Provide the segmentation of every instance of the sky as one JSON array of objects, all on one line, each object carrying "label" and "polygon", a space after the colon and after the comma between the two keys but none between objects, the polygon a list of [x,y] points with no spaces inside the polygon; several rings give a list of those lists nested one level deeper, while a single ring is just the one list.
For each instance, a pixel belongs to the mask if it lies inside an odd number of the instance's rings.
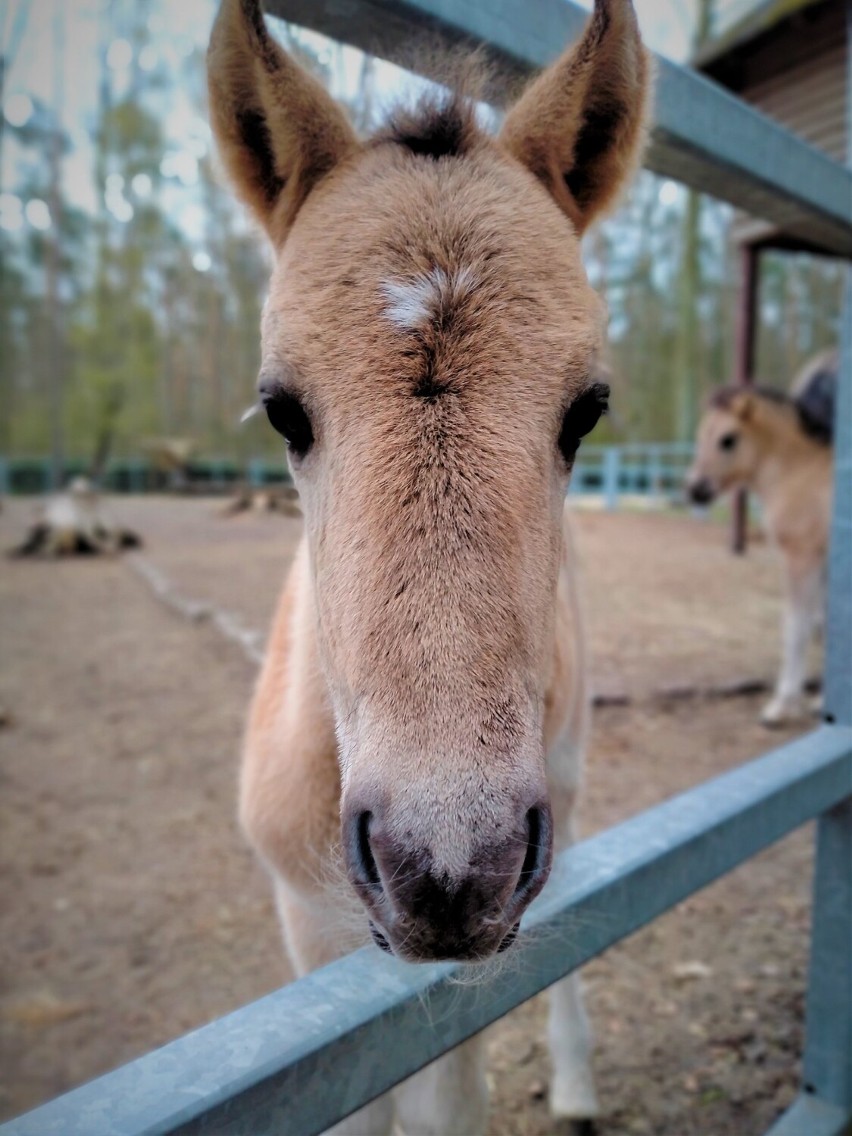
[{"label": "sky", "polygon": [[[3,109],[8,119],[28,95],[60,110],[61,126],[70,136],[72,149],[63,159],[63,179],[71,203],[92,211],[96,203],[92,172],[91,128],[97,100],[98,46],[104,28],[110,28],[110,0],[2,0],[4,45],[22,9],[27,9],[23,34],[7,78]],[[148,71],[163,63],[176,73],[206,40],[214,10],[213,0],[134,0],[151,9],[149,24],[152,44],[141,53],[138,66]],[[193,160],[203,156],[210,143],[208,126],[178,84],[164,120],[167,136],[174,146],[173,164],[189,178]],[[132,47],[117,36],[111,43],[106,57],[119,89],[132,61]],[[13,142],[4,140],[2,183],[4,189],[15,183],[16,165],[21,156]],[[58,52],[57,41],[64,46]]]},{"label": "sky", "polygon": [[[29,97],[60,108],[62,126],[71,137],[72,149],[63,161],[63,179],[70,202],[91,212],[96,208],[96,190],[92,180],[91,124],[96,102],[99,39],[121,23],[113,15],[125,0],[0,0],[0,14],[4,47],[17,38],[18,44],[7,78],[3,112],[14,125],[26,116]],[[149,10],[150,45],[142,51],[137,63],[144,71],[164,62],[173,74],[195,63],[196,52],[205,46],[216,7],[215,0],[128,0]],[[209,127],[193,102],[189,89],[182,93],[179,82],[163,117],[171,149],[164,172],[176,188],[192,187],[197,162],[211,146]],[[688,57],[694,14],[694,0],[636,0],[636,8],[647,45],[678,62]],[[10,203],[9,190],[18,180],[21,154],[13,138],[6,131],[0,174],[0,226],[17,209],[16,222],[45,226],[50,222],[41,207]],[[402,71],[380,61],[375,72],[378,99],[393,97],[407,80]],[[132,46],[117,35],[110,44],[107,58],[119,88],[131,62]],[[362,56],[352,48],[340,54],[337,81],[342,90],[356,86]],[[181,226],[191,232],[204,223],[197,206],[185,192],[179,205]],[[122,203],[121,189],[114,187],[106,202],[120,220],[127,215],[127,202]],[[324,38],[307,32],[313,47],[328,48]],[[723,0],[723,4],[740,6],[753,0]]]}]

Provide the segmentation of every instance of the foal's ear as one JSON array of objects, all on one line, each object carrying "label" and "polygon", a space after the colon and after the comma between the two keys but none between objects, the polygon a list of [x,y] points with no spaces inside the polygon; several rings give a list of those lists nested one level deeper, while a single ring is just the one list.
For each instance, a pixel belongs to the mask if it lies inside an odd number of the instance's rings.
[{"label": "foal's ear", "polygon": [[597,0],[582,39],[535,79],[508,114],[499,137],[506,148],[538,177],[580,232],[616,198],[639,162],[645,140],[651,79],[651,59],[642,44],[631,0]]},{"label": "foal's ear", "polygon": [[207,60],[211,124],[222,158],[237,189],[276,244],[283,240],[310,190],[359,144],[343,112],[314,77],[298,66],[269,35],[259,0],[223,0],[212,31]]},{"label": "foal's ear", "polygon": [[741,392],[736,393],[730,403],[728,408],[731,414],[742,422],[746,423],[755,417],[756,407],[756,401],[750,392],[746,390]]}]

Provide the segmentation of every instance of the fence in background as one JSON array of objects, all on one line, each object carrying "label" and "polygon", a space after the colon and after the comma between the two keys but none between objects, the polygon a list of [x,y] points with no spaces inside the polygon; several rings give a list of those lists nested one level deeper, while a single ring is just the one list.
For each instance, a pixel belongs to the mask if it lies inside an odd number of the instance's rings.
[{"label": "fence in background", "polygon": [[[692,456],[692,445],[688,443],[630,443],[621,445],[583,445],[580,449],[572,477],[570,494],[600,497],[608,509],[616,509],[623,496],[640,497],[661,505],[682,499],[683,478]],[[108,468],[102,480],[105,490],[116,493],[148,493],[167,492],[179,487],[197,492],[222,493],[245,483],[256,487],[291,481],[286,465],[270,463],[259,457],[241,463],[228,459],[197,460],[189,465],[178,487],[173,476],[144,459],[116,462]],[[0,459],[0,495],[44,494],[50,490],[51,464],[48,458]],[[63,480],[85,473],[84,463],[67,463]]]},{"label": "fence in background", "polygon": [[[199,492],[221,493],[245,483],[257,486],[291,481],[285,462],[274,464],[257,457],[244,462],[226,458],[199,459],[191,462],[179,473],[165,470],[147,458],[118,460],[108,466],[101,480],[102,488],[111,493],[160,493],[183,489]],[[51,491],[51,460],[44,457],[26,458],[0,458],[0,495],[41,495]],[[71,478],[88,474],[85,462],[65,462],[61,483],[66,484]]]},{"label": "fence in background", "polygon": [[693,449],[692,443],[629,443],[621,445],[601,445],[585,444],[580,447],[572,475],[570,490],[572,496],[600,496],[606,509],[617,509],[622,497],[639,497],[661,505],[683,501],[684,476],[692,459]]},{"label": "fence in background", "polygon": [[[835,458],[836,488],[830,558],[825,689],[827,724],[805,737],[656,807],[572,849],[558,860],[553,880],[527,915],[522,959],[482,986],[455,985],[452,965],[407,967],[374,951],[361,951],[0,1128],[3,1136],[152,1136],[168,1133],[284,1134],[314,1136],[687,896],[803,823],[817,816],[817,848],[803,1080],[800,1097],[772,1129],[772,1136],[840,1136],[852,1126],[852,272],[847,276]],[[655,125],[648,160],[650,167],[773,221],[837,255],[852,257],[852,175],[724,92],[693,74],[661,59]],[[403,43],[424,26],[449,44],[482,40],[510,74],[524,74],[578,33],[585,16],[566,0],[465,0],[268,0],[268,7],[280,15],[399,61]]]}]

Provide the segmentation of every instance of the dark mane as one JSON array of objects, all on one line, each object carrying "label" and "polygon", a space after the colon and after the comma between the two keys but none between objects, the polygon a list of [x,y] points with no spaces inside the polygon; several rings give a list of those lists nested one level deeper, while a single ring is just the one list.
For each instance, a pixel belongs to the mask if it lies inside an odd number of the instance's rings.
[{"label": "dark mane", "polygon": [[464,157],[483,139],[485,132],[477,122],[477,104],[492,101],[497,91],[504,87],[494,66],[482,49],[471,50],[467,47],[450,48],[427,35],[410,44],[405,57],[399,61],[410,70],[430,77],[433,85],[413,101],[400,102],[390,110],[386,122],[372,138],[376,144],[391,143],[402,147],[414,154],[433,160]]},{"label": "dark mane", "polygon": [[412,108],[399,108],[392,112],[388,124],[376,134],[374,139],[377,143],[388,142],[401,146],[413,153],[434,160],[449,157],[461,157],[470,152],[481,136],[474,103],[464,95],[453,93],[427,94]]},{"label": "dark mane", "polygon": [[839,361],[837,350],[830,349],[807,364],[794,383],[792,396],[798,412],[803,429],[813,438],[825,444],[831,444],[833,437]]},{"label": "dark mane", "polygon": [[755,385],[743,386],[730,384],[718,389],[711,394],[709,401],[709,406],[715,409],[729,410],[736,397],[744,393],[751,393],[776,404],[793,407],[793,401],[785,392],[777,388],[764,385]]},{"label": "dark mane", "polygon": [[753,394],[778,406],[788,408],[795,417],[799,430],[812,439],[827,445],[831,444],[831,433],[821,421],[816,421],[806,406],[786,392],[774,387],[763,385],[740,386],[732,384],[719,388],[712,393],[708,401],[708,406],[714,409],[729,410],[737,396],[747,393]]}]

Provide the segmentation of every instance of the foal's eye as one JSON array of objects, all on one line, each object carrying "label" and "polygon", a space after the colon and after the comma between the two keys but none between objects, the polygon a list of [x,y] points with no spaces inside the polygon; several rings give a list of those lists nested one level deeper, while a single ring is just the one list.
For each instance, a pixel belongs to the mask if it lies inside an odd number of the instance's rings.
[{"label": "foal's eye", "polygon": [[600,417],[608,411],[609,387],[606,383],[596,382],[576,398],[566,411],[563,418],[558,444],[564,459],[569,463],[574,459],[581,440],[594,428]]},{"label": "foal's eye", "polygon": [[736,446],[738,439],[738,435],[734,431],[721,436],[718,442],[719,450],[731,452]]},{"label": "foal's eye", "polygon": [[298,396],[286,391],[281,391],[265,396],[264,405],[269,421],[275,430],[284,437],[288,448],[295,457],[303,457],[312,445],[314,437],[310,419]]}]

